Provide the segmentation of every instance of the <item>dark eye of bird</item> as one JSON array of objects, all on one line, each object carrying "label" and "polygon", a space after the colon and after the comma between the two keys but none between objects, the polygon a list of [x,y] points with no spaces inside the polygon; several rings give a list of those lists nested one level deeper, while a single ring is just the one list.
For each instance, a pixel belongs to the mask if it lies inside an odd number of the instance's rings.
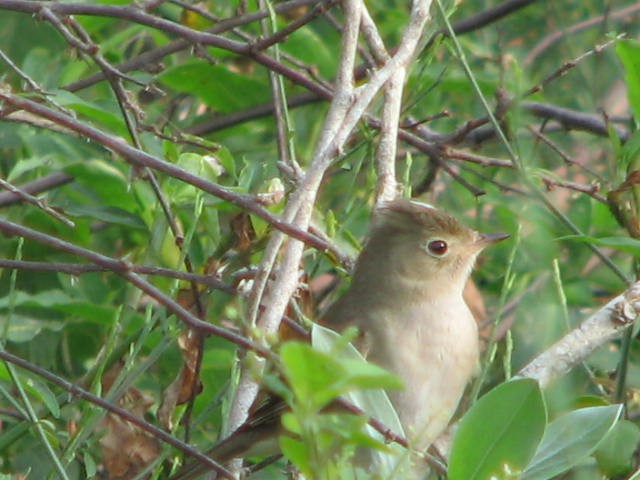
[{"label": "dark eye of bird", "polygon": [[447,252],[448,248],[448,244],[443,240],[433,240],[428,243],[428,249],[431,254],[438,256],[443,256]]}]

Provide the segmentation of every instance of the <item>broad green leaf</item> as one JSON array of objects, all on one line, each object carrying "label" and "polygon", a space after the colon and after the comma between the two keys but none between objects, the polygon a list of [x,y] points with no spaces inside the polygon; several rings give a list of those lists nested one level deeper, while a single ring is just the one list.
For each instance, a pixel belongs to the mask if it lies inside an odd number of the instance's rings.
[{"label": "broad green leaf", "polygon": [[551,478],[573,467],[594,451],[603,439],[616,423],[622,411],[622,405],[590,407],[576,410],[561,416],[549,424],[542,441],[533,459],[526,469],[522,477],[523,480],[543,480]]},{"label": "broad green leaf", "polygon": [[[61,312],[79,318],[93,322],[108,325],[112,324],[115,307],[98,305],[85,299],[71,297],[61,290],[44,290],[39,293],[33,294],[22,291],[15,292],[12,298],[6,297],[0,298],[0,310],[8,308],[11,303],[16,307],[25,307],[34,309],[30,317],[21,317],[13,323],[28,330],[28,325],[35,329],[47,328],[57,330],[62,323],[49,320],[49,318],[57,318],[56,314],[51,315],[50,311]],[[41,310],[44,314],[40,315]]]},{"label": "broad green leaf", "polygon": [[[398,416],[385,391],[378,384],[378,388],[351,391],[344,395],[345,398],[370,416],[380,421],[392,431],[402,436],[406,436]],[[383,478],[388,477],[398,468],[403,468],[402,462],[409,457],[400,449],[395,449],[391,452],[378,449],[372,452],[372,459]],[[343,338],[335,332],[315,323],[312,328],[312,343],[315,348],[327,353],[335,352],[337,346],[342,346]],[[339,353],[352,362],[364,363],[364,359],[355,347],[350,343],[343,346]],[[366,430],[371,437],[379,441],[383,441],[382,435],[371,427],[367,425]],[[397,377],[393,376],[396,381],[386,388],[398,388],[403,386]]]},{"label": "broad green leaf", "polygon": [[283,51],[292,55],[317,69],[321,75],[328,77],[332,77],[335,73],[338,58],[328,45],[327,39],[320,36],[311,29],[299,29],[292,34],[287,42],[282,45]]},{"label": "broad green leaf", "polygon": [[[224,167],[220,163],[216,156],[210,155],[201,155],[193,153],[184,153],[179,156],[177,165],[187,171],[201,178],[215,182],[224,171]],[[165,189],[168,196],[175,203],[193,202],[198,196],[202,195],[202,191],[198,188],[175,178],[167,178]]]},{"label": "broad green leaf", "polygon": [[543,434],[546,422],[546,410],[540,389],[536,381],[529,379],[519,379],[504,383],[483,396],[467,413],[462,419],[455,436],[450,458],[449,473],[449,480],[481,480],[509,478],[517,478],[517,474],[525,468],[534,454]]},{"label": "broad green leaf", "polygon": [[640,240],[629,237],[602,237],[598,238],[585,235],[571,235],[560,237],[559,240],[568,240],[591,243],[595,245],[614,248],[636,256],[640,256]]},{"label": "broad green leaf", "polygon": [[91,160],[80,163],[73,163],[63,170],[75,178],[75,182],[89,188],[96,197],[102,204],[120,208],[132,212],[136,211],[138,206],[130,188],[129,180],[124,173],[107,162],[99,160]]},{"label": "broad green leaf", "polygon": [[62,304],[67,304],[73,302],[72,298],[60,290],[44,290],[36,294],[29,294],[28,292],[20,291],[15,292],[10,299],[8,296],[0,297],[0,309],[7,308],[11,305],[18,306],[27,306],[49,308]]}]

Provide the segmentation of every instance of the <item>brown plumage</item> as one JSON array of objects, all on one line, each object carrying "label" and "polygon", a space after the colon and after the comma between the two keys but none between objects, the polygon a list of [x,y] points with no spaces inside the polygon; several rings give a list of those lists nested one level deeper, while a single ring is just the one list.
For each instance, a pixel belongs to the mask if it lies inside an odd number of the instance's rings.
[{"label": "brown plumage", "polygon": [[[446,426],[454,412],[466,385],[476,366],[479,352],[476,322],[462,297],[464,287],[479,252],[488,244],[507,237],[503,235],[491,236],[483,235],[465,226],[449,214],[424,203],[410,200],[395,200],[378,209],[374,215],[368,239],[358,259],[349,288],[322,316],[320,322],[338,331],[354,325],[361,333],[356,345],[368,359],[398,375],[405,383],[404,390],[388,393],[413,448],[426,449]],[[246,425],[239,429],[242,445],[250,446],[250,428]],[[228,448],[235,434],[220,444],[237,455],[239,451]]]}]

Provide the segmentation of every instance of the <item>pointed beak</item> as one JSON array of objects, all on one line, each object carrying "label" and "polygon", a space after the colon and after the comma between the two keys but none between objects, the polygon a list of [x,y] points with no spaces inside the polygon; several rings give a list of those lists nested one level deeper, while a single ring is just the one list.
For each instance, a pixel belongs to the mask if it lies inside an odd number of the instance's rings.
[{"label": "pointed beak", "polygon": [[480,233],[478,240],[475,242],[483,247],[504,240],[510,237],[510,235],[505,233],[490,234],[486,234]]}]

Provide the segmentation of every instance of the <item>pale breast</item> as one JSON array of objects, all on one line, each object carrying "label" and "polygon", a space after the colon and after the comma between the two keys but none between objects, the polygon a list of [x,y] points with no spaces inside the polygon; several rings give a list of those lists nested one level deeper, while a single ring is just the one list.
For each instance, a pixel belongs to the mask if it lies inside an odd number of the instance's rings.
[{"label": "pale breast", "polygon": [[403,305],[370,323],[375,324],[382,318],[393,323],[385,328],[370,328],[368,342],[370,346],[369,359],[399,375],[405,383],[405,390],[388,392],[407,434],[417,448],[427,448],[446,427],[457,406],[465,388],[477,365],[479,353],[477,325],[465,303],[458,297],[450,300],[440,299],[437,304],[426,302],[414,305]]}]

